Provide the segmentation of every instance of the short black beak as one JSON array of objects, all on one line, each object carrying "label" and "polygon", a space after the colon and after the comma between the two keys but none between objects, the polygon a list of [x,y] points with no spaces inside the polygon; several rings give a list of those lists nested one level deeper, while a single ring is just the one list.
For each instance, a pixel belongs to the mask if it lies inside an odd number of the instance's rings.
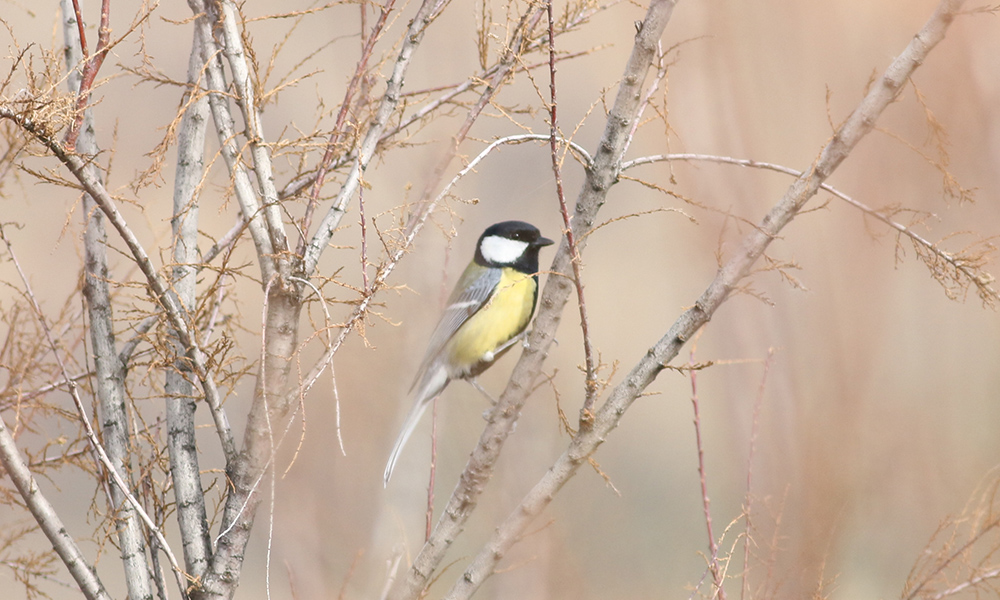
[{"label": "short black beak", "polygon": [[553,240],[544,237],[540,237],[532,244],[537,247],[542,247],[554,244]]}]

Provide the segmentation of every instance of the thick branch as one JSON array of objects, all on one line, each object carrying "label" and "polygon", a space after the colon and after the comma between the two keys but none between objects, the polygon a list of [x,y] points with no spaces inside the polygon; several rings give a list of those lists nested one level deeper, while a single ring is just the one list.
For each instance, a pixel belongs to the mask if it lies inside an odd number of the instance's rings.
[{"label": "thick branch", "polygon": [[[165,374],[167,444],[179,529],[183,543],[185,568],[191,578],[198,579],[204,574],[212,553],[210,536],[195,435],[196,398],[185,347],[175,340],[174,348],[178,358]],[[197,86],[204,64],[201,31],[195,27],[188,67],[189,95],[178,134],[178,155],[174,183],[173,214],[172,222],[174,266],[172,270],[172,286],[184,311],[190,316],[196,301],[196,281],[199,259],[197,246],[199,201],[195,194],[204,175],[204,152],[207,123],[210,113],[207,96],[198,93]]]},{"label": "thick branch", "polygon": [[[429,583],[448,549],[477,505],[478,498],[491,475],[504,442],[513,429],[533,380],[539,372],[561,318],[562,310],[573,288],[568,245],[564,237],[552,266],[552,271],[567,276],[549,276],[540,299],[538,316],[528,340],[529,344],[515,368],[514,373],[475,449],[432,534],[410,567],[395,583],[389,594],[390,599],[416,598]],[[596,215],[617,175],[617,169],[628,142],[628,132],[639,107],[643,83],[656,54],[657,43],[672,13],[675,0],[652,0],[646,16],[640,27],[603,135],[587,173],[586,182],[578,197],[573,225],[581,253],[586,243],[585,233],[593,226]],[[476,580],[462,582],[477,588],[486,575]]]},{"label": "thick branch", "polygon": [[255,245],[263,281],[268,281],[275,271],[274,248],[264,219],[261,215],[261,207],[250,179],[242,162],[240,150],[236,142],[237,136],[227,94],[224,73],[219,55],[220,51],[213,37],[212,22],[206,12],[206,6],[202,0],[188,0],[189,6],[196,16],[195,28],[199,30],[203,44],[204,75],[206,86],[210,93],[209,101],[222,155],[232,178],[234,191],[243,216]]},{"label": "thick branch", "polygon": [[877,118],[896,96],[902,86],[937,43],[941,41],[964,0],[944,0],[932,17],[873,87],[823,150],[810,172],[799,178],[764,218],[756,229],[744,239],[742,249],[719,270],[714,280],[693,307],[683,313],[664,336],[649,350],[620,384],[615,387],[596,414],[593,429],[579,431],[565,451],[498,528],[454,587],[448,598],[467,598],[496,568],[497,563],[524,532],[531,521],[551,502],[555,495],[607,438],[630,406],[697,330],[706,323],[751,269],[770,243],[817,191],[824,179],[830,175],[862,138],[872,129]]},{"label": "thick branch", "polygon": [[[84,246],[85,275],[83,290],[87,303],[95,370],[95,389],[98,399],[102,440],[113,469],[121,473],[125,483],[131,486],[130,431],[126,405],[124,364],[119,360],[115,340],[108,271],[107,242],[103,214],[97,210],[92,196],[85,194],[83,200],[85,225]],[[81,57],[82,41],[79,37],[79,10],[65,0],[62,4],[65,53],[69,75],[67,82],[71,92],[78,94],[80,117],[75,123],[71,135],[79,152],[95,158],[99,152],[96,140],[92,110],[84,108],[95,75],[104,56],[109,32],[107,21],[108,1],[103,6],[98,52],[87,62],[82,74],[76,68]],[[146,551],[145,534],[134,507],[128,502],[126,490],[110,484],[110,502],[116,527],[119,546],[129,597],[137,599],[152,598],[152,585]],[[96,180],[100,174],[95,164],[91,163],[85,167]],[[79,416],[84,420],[89,418],[85,412]]]},{"label": "thick branch", "polygon": [[[233,81],[246,127],[245,135],[248,140],[258,187],[263,198],[263,211],[273,251],[280,254],[287,251],[288,247],[277,196],[269,150],[265,142],[260,110],[251,71],[243,45],[243,41],[238,24],[238,10],[233,0],[221,0],[218,5],[221,9],[218,15],[218,25],[224,40],[223,50],[233,76]],[[278,256],[278,264],[283,261]],[[282,272],[286,277],[290,272]],[[215,44],[206,44],[207,48]]]},{"label": "thick branch", "polygon": [[268,286],[265,322],[262,342],[263,354],[258,380],[243,439],[243,446],[237,458],[227,468],[229,487],[215,554],[198,589],[191,593],[195,599],[220,598],[231,598],[235,593],[239,580],[244,555],[261,497],[259,486],[273,457],[274,447],[273,429],[283,424],[300,397],[291,371],[297,346],[299,318],[302,305],[299,298],[278,285]]}]

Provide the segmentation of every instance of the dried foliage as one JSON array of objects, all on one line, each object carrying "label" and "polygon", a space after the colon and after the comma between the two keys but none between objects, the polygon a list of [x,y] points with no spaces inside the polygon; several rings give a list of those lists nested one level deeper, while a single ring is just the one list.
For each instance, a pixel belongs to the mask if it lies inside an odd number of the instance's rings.
[{"label": "dried foliage", "polygon": [[947,518],[941,522],[908,576],[901,595],[904,600],[924,599],[933,600],[955,597],[971,597],[996,596],[1000,591],[1000,499],[998,495],[1000,480],[994,472],[982,483],[961,515]]},{"label": "dried foliage", "polygon": [[[418,598],[442,574],[444,552],[463,529],[538,377],[572,287],[580,311],[583,403],[576,427],[560,406],[578,393],[557,388],[555,372],[549,378],[562,428],[570,438],[566,452],[473,559],[448,597],[471,597],[581,464],[587,463],[614,490],[615,475],[592,456],[631,405],[733,291],[771,302],[750,277],[775,272],[787,286],[803,291],[796,260],[764,252],[783,226],[805,211],[811,192],[765,218],[681,192],[672,170],[666,180],[625,174],[629,169],[661,162],[702,161],[779,171],[838,197],[895,233],[897,260],[911,251],[953,300],[975,293],[988,308],[1000,301],[989,270],[996,252],[994,237],[961,231],[930,241],[916,231],[934,220],[902,204],[873,209],[842,193],[812,172],[746,159],[694,154],[664,154],[624,160],[636,136],[651,131],[666,140],[674,136],[667,85],[681,45],[663,49],[658,41],[675,3],[653,0],[644,20],[636,21],[635,48],[620,81],[605,76],[605,90],[575,124],[557,114],[557,66],[598,52],[603,42],[562,48],[568,34],[600,29],[594,22],[619,3],[578,0],[559,5],[525,0],[477,2],[470,31],[474,71],[459,78],[448,74],[415,91],[402,87],[422,38],[453,6],[447,0],[427,0],[409,5],[335,2],[261,15],[236,2],[190,0],[192,15],[171,21],[157,3],[143,3],[117,37],[112,37],[109,0],[93,16],[64,1],[64,45],[21,44],[8,26],[9,65],[0,82],[0,196],[6,204],[71,189],[59,235],[79,250],[78,282],[64,299],[36,298],[28,276],[4,275],[0,311],[0,431],[19,451],[3,454],[10,476],[0,483],[0,505],[37,516],[0,528],[0,566],[10,570],[28,598],[47,597],[66,565],[87,598],[107,598],[97,566],[126,554],[143,564],[126,566],[128,591],[171,588],[190,599],[233,597],[259,507],[273,519],[275,489],[299,456],[306,433],[307,394],[328,367],[339,420],[340,395],[332,361],[352,337],[368,348],[372,324],[397,322],[383,298],[408,286],[392,276],[427,222],[451,237],[473,203],[454,189],[499,148],[531,141],[548,143],[565,239],[551,270],[532,340],[436,528],[428,527],[428,544],[385,583],[386,598]],[[595,232],[614,236],[619,223],[675,212],[694,225],[718,217],[749,242],[732,252],[718,236],[718,280],[631,371],[605,356],[591,338],[584,250]],[[998,573],[994,481],[980,503],[958,520],[946,522],[908,580],[904,598],[941,598],[974,589],[993,590]],[[711,592],[692,585],[692,596],[724,598],[738,580],[742,598],[778,596],[773,569],[781,511],[777,510],[772,542],[760,541],[749,464],[744,509],[718,536],[713,529],[700,429],[696,431],[709,551],[704,557]],[[116,104],[125,104],[118,80],[177,98],[169,120],[151,124],[140,149],[117,150]],[[940,173],[944,198],[966,205],[974,196],[952,173],[946,129],[914,87],[928,130],[928,144],[915,145],[889,133]],[[429,155],[422,179],[389,206],[365,206],[369,166],[414,160],[414,148]],[[69,532],[23,484],[41,478],[56,485],[83,475],[90,484],[78,493],[90,530]],[[685,206],[627,210],[597,222],[609,188],[620,181],[637,183]],[[4,264],[29,245],[37,217],[29,210],[0,217]],[[169,73],[151,47],[162,27],[170,38],[193,39],[187,79]],[[342,88],[317,90],[307,114],[282,115],[283,103],[320,79],[328,86],[330,73]],[[313,21],[350,19],[359,24],[336,38],[311,40]],[[577,167],[586,179],[575,207],[562,189],[564,174]],[[609,120],[595,152],[579,140],[586,121]],[[142,166],[130,173],[114,168],[116,151],[142,155]],[[826,149],[843,154],[823,164],[833,170],[847,155],[839,130]],[[25,541],[41,529],[55,550],[37,551]],[[175,193],[172,211],[150,200],[169,185]],[[697,371],[718,363],[692,363],[681,368],[695,384]],[[861,117],[869,129],[880,113],[872,109]],[[828,583],[821,578],[815,597],[826,597]],[[87,539],[85,561],[71,558]],[[84,39],[98,21],[96,45]],[[121,395],[120,407],[110,400],[109,388]],[[196,499],[180,499],[186,485]],[[701,419],[694,389],[696,429]]]}]

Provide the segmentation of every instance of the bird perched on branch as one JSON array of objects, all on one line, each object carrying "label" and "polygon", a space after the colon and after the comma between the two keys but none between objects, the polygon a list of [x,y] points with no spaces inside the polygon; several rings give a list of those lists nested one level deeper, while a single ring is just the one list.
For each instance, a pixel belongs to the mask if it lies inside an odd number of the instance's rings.
[{"label": "bird perched on branch", "polygon": [[462,274],[432,335],[423,361],[410,390],[413,405],[406,418],[388,460],[384,473],[384,486],[388,483],[400,453],[428,405],[454,379],[468,379],[478,388],[475,379],[521,338],[533,315],[538,293],[539,250],[554,242],[542,236],[535,226],[519,221],[506,221],[489,226],[478,240],[474,258]]}]

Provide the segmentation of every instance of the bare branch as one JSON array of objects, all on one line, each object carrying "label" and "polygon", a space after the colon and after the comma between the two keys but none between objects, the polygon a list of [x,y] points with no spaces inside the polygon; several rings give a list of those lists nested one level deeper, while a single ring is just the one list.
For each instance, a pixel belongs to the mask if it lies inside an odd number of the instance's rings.
[{"label": "bare branch", "polygon": [[552,0],[547,0],[546,5],[549,39],[550,123],[550,155],[556,186],[557,197],[561,215],[563,219],[564,234],[571,259],[574,285],[577,296],[584,350],[585,368],[585,399],[580,415],[580,428],[588,426],[592,418],[593,405],[596,400],[598,389],[593,351],[589,328],[581,269],[582,260],[573,230],[563,187],[561,172],[561,162],[557,148],[558,125],[557,114],[557,95],[555,57],[555,38]]},{"label": "bare branch", "polygon": [[[176,340],[174,348],[177,358],[165,373],[167,440],[179,531],[181,535],[186,571],[196,580],[204,574],[212,553],[211,542],[195,433],[195,415],[197,403],[185,346]],[[197,241],[199,214],[199,200],[196,196],[198,187],[204,176],[204,152],[207,122],[211,112],[207,96],[198,93],[197,87],[204,65],[204,45],[199,28],[194,28],[188,71],[189,97],[178,134],[178,155],[174,183],[172,230],[174,267],[171,276],[171,284],[185,313],[191,316],[196,302],[196,281],[199,259]]]},{"label": "bare branch", "polygon": [[[81,53],[86,62],[75,90],[70,90],[77,94],[76,115],[66,138],[66,145],[71,151],[76,147],[77,138],[84,121],[87,104],[89,103],[91,90],[97,75],[109,51],[110,30],[109,22],[110,16],[110,0],[102,0],[101,15],[97,48],[91,57],[86,46],[86,40],[84,32],[84,24],[78,0],[73,0],[71,12],[64,3],[64,22],[67,40],[75,39],[79,44],[66,44],[72,52],[67,54],[67,60],[74,58],[68,66],[74,70],[79,60],[75,59]],[[69,29],[75,29],[75,34],[68,31]]]},{"label": "bare branch", "polygon": [[[549,276],[539,300],[539,309],[528,343],[475,449],[431,536],[407,571],[397,579],[389,595],[389,599],[416,598],[426,586],[452,543],[477,505],[478,498],[490,477],[505,440],[511,433],[560,322],[562,311],[572,290],[569,247],[564,238],[556,254],[551,270],[568,276]],[[572,224],[582,252],[587,240],[583,237],[594,225],[597,213],[615,179],[632,122],[636,115],[645,79],[656,54],[657,43],[671,16],[675,0],[652,0],[643,22],[638,24],[634,47],[627,62],[615,102],[609,114],[607,124],[578,197]],[[490,557],[481,554],[449,592],[449,597],[457,598],[468,597],[493,573],[495,564],[503,554],[503,549],[494,547],[498,552]]]},{"label": "bare branch", "polygon": [[38,524],[67,568],[86,598],[90,600],[111,600],[102,583],[78,547],[52,505],[42,493],[17,447],[14,439],[1,416],[0,418],[0,461]]},{"label": "bare branch", "polygon": [[408,69],[414,52],[423,38],[427,28],[447,3],[446,0],[424,0],[415,16],[411,22],[394,65],[393,71],[387,82],[387,88],[365,136],[357,151],[357,159],[346,177],[336,198],[321,222],[306,248],[303,258],[303,273],[310,275],[315,269],[321,254],[332,237],[346,209],[348,203],[360,184],[362,172],[366,169],[374,153],[391,116],[395,111],[398,104],[405,74]]},{"label": "bare branch", "polygon": [[[220,0],[216,24],[221,30],[225,45],[222,51],[226,57],[233,77],[233,81],[246,127],[245,134],[248,140],[258,187],[263,198],[262,209],[273,252],[280,254],[289,251],[280,210],[269,151],[265,141],[260,111],[254,89],[250,64],[248,63],[241,34],[237,24],[238,18],[238,8],[232,0]],[[286,267],[280,270],[284,276],[290,275],[290,271]],[[205,38],[207,49],[215,45]],[[277,260],[280,266],[283,262],[280,255]]]},{"label": "bare branch", "polygon": [[[912,229],[894,220],[883,212],[870,207],[827,183],[821,183],[820,188],[881,222],[912,241],[922,255],[930,255],[951,266],[960,276],[959,281],[953,281],[957,286],[966,287],[970,284],[974,286],[982,302],[990,307],[1000,303],[1000,292],[993,288],[994,277],[981,270],[982,262],[981,257],[963,252],[957,253],[947,252]],[[781,165],[753,160],[701,154],[666,154],[643,157],[623,163],[622,171],[641,165],[664,161],[703,161],[769,170],[800,178],[804,173]],[[932,271],[932,276],[942,284],[948,293],[947,284],[953,280],[938,275],[934,270],[934,261],[923,260]]]},{"label": "bare branch", "polygon": [[[96,210],[93,198],[85,193],[83,199],[85,225],[84,246],[85,275],[83,291],[87,301],[94,361],[95,384],[101,416],[100,424],[106,452],[114,470],[128,477],[131,470],[131,449],[129,423],[125,406],[125,369],[116,349],[108,272],[107,243],[103,214]],[[98,51],[86,63],[81,75],[75,70],[83,40],[78,37],[81,28],[72,26],[72,19],[81,20],[78,3],[62,2],[67,69],[71,71],[67,81],[71,92],[78,95],[77,117],[67,137],[70,146],[75,145],[84,155],[95,156],[99,154],[91,109],[86,108],[92,84],[105,55],[110,32],[108,25],[109,0],[103,0]],[[129,490],[111,485],[109,501],[118,521],[117,532],[128,592],[132,598],[152,597],[152,586],[142,525],[127,497],[133,487],[127,482]],[[93,178],[99,180],[100,174],[95,164],[91,163],[85,167]],[[86,421],[89,416],[81,410],[80,419]]]},{"label": "bare branch", "polygon": [[[497,563],[584,462],[598,449],[631,405],[685,344],[710,318],[745,277],[770,243],[818,190],[820,186],[872,127],[880,114],[898,94],[902,86],[944,35],[963,4],[962,0],[943,0],[929,21],[891,65],[825,147],[810,172],[796,180],[783,197],[744,240],[741,251],[722,266],[713,282],[692,307],[684,312],[662,338],[650,348],[622,382],[614,388],[596,414],[593,429],[578,431],[565,451],[508,516],[452,588],[448,598],[468,598],[496,569]],[[434,534],[406,575],[418,594],[441,554],[451,542],[486,478],[492,472],[493,451],[510,432],[497,427],[497,423],[515,420],[521,404],[512,404],[510,396],[523,398],[540,366],[561,311],[570,293],[565,282],[558,295],[552,292],[563,278],[552,277],[547,282],[535,328],[529,339],[531,346],[522,357],[492,419],[488,425]],[[631,120],[616,121],[613,109],[608,127],[630,127]],[[555,261],[565,263],[569,256],[564,242]],[[614,151],[614,146],[599,152],[594,162],[599,162]],[[661,27],[649,45],[648,66]],[[649,14],[638,37],[651,28]],[[666,8],[652,3],[649,13]]]},{"label": "bare branch", "polygon": [[701,423],[697,380],[698,370],[694,358],[697,344],[693,343],[689,356],[689,378],[691,386],[691,400],[693,411],[693,420],[695,431],[695,439],[702,506],[708,539],[709,555],[708,571],[712,575],[713,589],[712,598],[723,600],[727,597],[723,586],[724,580],[723,574],[719,567],[719,550],[713,529],[713,523],[707,484],[707,473],[704,458],[704,450],[701,433]]},{"label": "bare branch", "polygon": [[[363,48],[354,73],[345,93],[336,121],[328,139],[325,152],[313,181],[305,213],[301,222],[301,231],[303,236],[300,240],[298,251],[299,255],[304,254],[306,238],[310,229],[312,216],[327,173],[339,148],[337,146],[344,132],[345,120],[354,95],[367,69],[367,65],[375,44],[380,38],[395,0],[386,0],[372,31],[363,42]],[[361,4],[362,36],[366,35],[364,24],[366,16],[365,5]],[[362,228],[365,221],[362,217]]]},{"label": "bare branch", "polygon": [[188,4],[196,16],[195,25],[203,41],[203,56],[206,86],[210,93],[209,101],[220,145],[220,151],[229,170],[238,202],[256,248],[263,282],[269,280],[276,268],[274,261],[275,250],[268,229],[261,214],[261,207],[242,161],[240,151],[236,143],[236,134],[234,122],[229,106],[225,80],[218,48],[214,40],[211,22],[206,14],[206,6],[202,0],[189,0]]}]

